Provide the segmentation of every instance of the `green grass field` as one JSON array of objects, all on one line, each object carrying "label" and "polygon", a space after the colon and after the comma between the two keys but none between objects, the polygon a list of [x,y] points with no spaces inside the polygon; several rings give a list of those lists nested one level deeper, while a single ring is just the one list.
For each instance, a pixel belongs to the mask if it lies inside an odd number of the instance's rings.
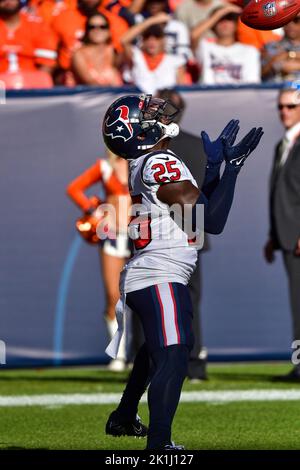
[{"label": "green grass field", "polygon": [[[18,397],[22,399],[22,395],[85,394],[121,393],[126,379],[127,373],[114,373],[103,370],[70,368],[57,369],[1,371],[0,376],[0,449],[144,449],[146,440],[130,438],[113,438],[105,435],[104,428],[108,414],[116,406],[112,404],[97,404],[71,405],[53,404],[42,406],[4,406],[1,399],[8,397]],[[188,449],[300,449],[300,407],[299,400],[267,400],[227,402],[217,401],[181,403],[174,421],[173,432],[173,439]],[[228,365],[209,365],[209,381],[195,384],[185,381],[184,392],[225,391],[266,391],[277,390],[283,393],[295,390],[300,394],[300,384],[292,384],[272,382],[272,375],[287,372],[291,367],[286,364],[233,364]],[[142,403],[139,412],[144,421],[148,420],[147,405]]]}]

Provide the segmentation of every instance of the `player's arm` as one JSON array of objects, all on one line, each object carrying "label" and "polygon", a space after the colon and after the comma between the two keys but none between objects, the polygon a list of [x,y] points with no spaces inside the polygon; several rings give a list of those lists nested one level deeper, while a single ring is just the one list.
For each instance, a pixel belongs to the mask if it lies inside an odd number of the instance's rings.
[{"label": "player's arm", "polygon": [[187,204],[194,205],[198,199],[200,195],[200,190],[193,185],[191,181],[185,180],[187,181],[171,182],[173,183],[162,184],[159,188],[157,192],[157,196],[160,201],[170,206],[177,204],[179,204],[182,209]]},{"label": "player's arm", "polygon": [[[164,184],[158,189],[157,194],[158,199],[164,203],[169,205],[172,209],[176,211],[176,204],[180,205],[181,211],[179,215],[185,218],[188,213],[192,218],[190,225],[195,232],[197,228],[196,211],[197,204],[204,204],[204,231],[213,234],[220,234],[225,226],[233,200],[234,192],[237,176],[237,171],[229,164],[226,168],[216,189],[208,200],[204,193],[199,191],[190,181],[185,181],[174,183],[170,183]],[[191,213],[187,208],[193,205]]]},{"label": "player's arm", "polygon": [[224,159],[224,150],[223,141],[227,141],[232,146],[239,130],[239,120],[231,119],[221,132],[215,141],[211,141],[209,135],[204,131],[201,132],[201,136],[203,144],[203,147],[207,157],[207,163],[205,177],[202,186],[202,190],[208,198],[216,188],[220,180],[220,169]]},{"label": "player's arm", "polygon": [[[192,217],[193,218],[192,225],[194,231],[197,227],[196,212],[197,204],[204,204],[204,230],[209,233],[216,234],[220,234],[224,228],[232,205],[237,177],[239,172],[245,161],[251,153],[257,146],[263,134],[262,128],[253,128],[235,147],[226,139],[222,138],[222,157],[225,158],[225,168],[221,178],[218,181],[213,190],[205,192],[205,184],[201,193],[194,187],[190,181],[179,181],[175,187],[173,182],[168,182],[168,184],[164,184],[157,190],[157,197],[163,202],[169,205],[177,203],[184,207],[184,204],[193,204]],[[185,190],[188,195],[183,195]]]},{"label": "player's arm", "polygon": [[234,146],[226,139],[222,139],[225,164],[225,168],[221,178],[215,188],[210,194],[204,189],[196,203],[204,204],[205,208],[204,217],[204,228],[207,233],[218,234],[222,232],[224,228],[232,205],[237,177],[244,163],[249,156],[258,145],[263,134],[262,127],[259,128],[253,128],[238,144]]},{"label": "player's arm", "polygon": [[232,157],[233,153],[237,160],[241,157],[245,162],[244,155],[248,156],[255,148],[257,146],[262,135],[262,128],[253,128],[237,145],[233,146],[239,129],[239,120],[232,119],[225,127],[215,141],[211,141],[209,135],[204,131],[201,132],[203,147],[207,157],[207,163],[205,176],[202,188],[202,190],[208,199],[218,185],[220,178],[220,174],[221,166],[227,154],[229,161]]}]

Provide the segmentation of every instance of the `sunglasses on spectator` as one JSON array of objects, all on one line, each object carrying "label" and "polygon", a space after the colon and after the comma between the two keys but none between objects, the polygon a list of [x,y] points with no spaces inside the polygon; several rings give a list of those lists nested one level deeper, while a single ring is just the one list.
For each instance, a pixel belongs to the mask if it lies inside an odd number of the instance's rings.
[{"label": "sunglasses on spectator", "polygon": [[278,107],[277,105],[278,110],[281,110],[285,108],[290,109],[288,110],[294,109],[298,106],[300,105],[296,104],[278,104]]},{"label": "sunglasses on spectator", "polygon": [[87,28],[89,29],[87,30],[94,30],[98,29],[105,30],[109,29],[109,26],[104,24],[98,25],[89,24]]},{"label": "sunglasses on spectator", "polygon": [[300,23],[300,17],[295,17],[292,21],[293,23],[298,24]]}]

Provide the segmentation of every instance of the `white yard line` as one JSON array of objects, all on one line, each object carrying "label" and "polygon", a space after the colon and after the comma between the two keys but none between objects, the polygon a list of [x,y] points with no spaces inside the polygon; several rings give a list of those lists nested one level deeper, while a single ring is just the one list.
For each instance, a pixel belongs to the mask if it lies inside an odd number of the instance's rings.
[{"label": "white yard line", "polygon": [[[264,390],[235,390],[213,391],[197,391],[183,392],[181,396],[181,402],[186,402],[221,403],[225,403],[249,401],[291,401],[300,400],[300,389],[291,389],[287,390],[279,389],[266,389]],[[9,396],[0,396],[0,407],[44,406],[86,405],[92,405],[115,404],[119,402],[121,394],[117,393],[98,393],[96,394],[63,394],[31,395]],[[146,402],[146,396],[143,396],[141,402]]]}]

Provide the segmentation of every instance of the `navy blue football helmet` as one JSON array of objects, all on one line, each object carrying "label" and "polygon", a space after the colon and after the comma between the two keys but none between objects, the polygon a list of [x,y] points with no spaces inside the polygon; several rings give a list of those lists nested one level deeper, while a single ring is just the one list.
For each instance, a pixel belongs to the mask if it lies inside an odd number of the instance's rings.
[{"label": "navy blue football helmet", "polygon": [[153,147],[163,139],[167,137],[171,138],[177,136],[179,132],[179,126],[172,121],[180,110],[167,101],[157,98],[153,98],[152,95],[143,94],[141,95],[130,95],[124,96],[114,101],[108,109],[104,117],[102,131],[105,144],[116,155],[126,159],[135,159]]}]

